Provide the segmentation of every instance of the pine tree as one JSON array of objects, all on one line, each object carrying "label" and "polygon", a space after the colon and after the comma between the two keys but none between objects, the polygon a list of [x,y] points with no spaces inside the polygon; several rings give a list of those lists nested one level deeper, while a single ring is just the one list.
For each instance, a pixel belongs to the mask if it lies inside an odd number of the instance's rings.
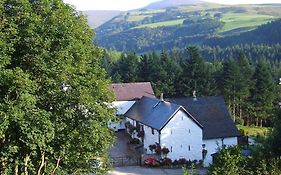
[{"label": "pine tree", "polygon": [[254,107],[254,115],[256,118],[256,125],[262,126],[265,119],[269,119],[272,115],[273,114],[274,104],[277,94],[275,91],[275,86],[272,75],[271,74],[269,66],[263,61],[259,61],[256,67],[256,69],[253,77],[255,84],[253,91],[252,90],[251,100]]},{"label": "pine tree", "polygon": [[236,120],[236,109],[238,102],[239,97],[238,96],[239,86],[240,88],[239,84],[241,76],[242,76],[238,66],[234,60],[229,60],[224,63],[224,68],[221,81],[223,93],[230,110],[233,117],[234,121]]},{"label": "pine tree", "polygon": [[239,72],[240,77],[239,78],[239,83],[236,85],[238,86],[237,88],[238,104],[237,109],[239,118],[243,118],[247,119],[247,122],[246,122],[249,126],[250,120],[250,116],[251,104],[249,99],[250,97],[250,92],[253,87],[252,79],[253,73],[253,69],[250,62],[245,56],[243,53],[240,53],[237,60],[237,64],[239,68]]},{"label": "pine tree", "polygon": [[180,88],[181,92],[184,96],[190,96],[194,90],[199,96],[202,95],[211,95],[215,93],[215,87],[216,89],[215,81],[212,70],[212,65],[205,62],[201,56],[199,51],[197,47],[190,47],[186,49],[188,50],[189,58],[185,60],[181,63],[182,67],[182,71],[181,80],[182,88]]},{"label": "pine tree", "polygon": [[118,63],[118,72],[120,75],[123,82],[127,83],[134,82],[138,81],[139,63],[139,59],[136,53],[132,52],[128,54],[122,54],[121,57],[120,61]]}]

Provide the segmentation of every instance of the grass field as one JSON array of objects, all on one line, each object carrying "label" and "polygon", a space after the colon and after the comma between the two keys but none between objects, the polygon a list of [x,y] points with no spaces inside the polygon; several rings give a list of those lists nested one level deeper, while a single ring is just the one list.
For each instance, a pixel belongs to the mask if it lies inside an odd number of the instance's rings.
[{"label": "grass field", "polygon": [[134,28],[134,29],[139,28],[144,28],[146,27],[153,28],[167,26],[179,25],[182,24],[185,19],[180,19],[176,20],[173,20],[161,22],[153,23],[142,25],[135,27]]},{"label": "grass field", "polygon": [[153,17],[150,15],[130,15],[127,20],[128,22],[132,22],[141,21],[148,17]]},{"label": "grass field", "polygon": [[266,136],[270,133],[271,129],[272,128],[263,127],[247,126],[237,125],[237,126],[239,130],[243,130],[245,134],[246,135],[251,137],[255,137],[259,135],[262,136]]},{"label": "grass field", "polygon": [[221,33],[232,30],[241,28],[254,27],[264,24],[275,19],[275,17],[267,15],[255,14],[229,13],[225,13],[227,14],[224,14],[221,20],[221,21],[225,23],[223,28],[217,32]]}]

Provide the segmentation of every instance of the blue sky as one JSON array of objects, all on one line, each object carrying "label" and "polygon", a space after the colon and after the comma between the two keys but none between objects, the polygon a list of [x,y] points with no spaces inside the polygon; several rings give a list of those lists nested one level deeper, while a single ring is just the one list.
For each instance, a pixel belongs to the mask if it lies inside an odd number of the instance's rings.
[{"label": "blue sky", "polygon": [[[65,0],[63,1],[74,6],[78,10],[124,10],[122,11],[140,8],[145,6],[153,2],[160,1],[158,0]],[[281,3],[281,0],[204,0],[206,1],[224,4],[253,4],[272,3]]]}]

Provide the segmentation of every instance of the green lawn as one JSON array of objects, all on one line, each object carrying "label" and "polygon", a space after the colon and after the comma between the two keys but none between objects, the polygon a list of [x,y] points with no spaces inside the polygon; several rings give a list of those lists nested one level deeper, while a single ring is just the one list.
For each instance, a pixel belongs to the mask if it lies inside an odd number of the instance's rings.
[{"label": "green lawn", "polygon": [[139,28],[144,28],[146,27],[153,28],[167,26],[179,25],[182,24],[185,19],[179,19],[177,20],[173,20],[161,22],[152,23],[148,24],[141,25],[136,27],[134,27],[134,29]]},{"label": "green lawn", "polygon": [[241,28],[252,27],[258,26],[266,23],[273,20],[275,17],[267,15],[255,14],[250,14],[232,13],[228,13],[224,14],[221,20],[221,21],[225,23],[224,27],[218,32],[221,33],[232,30]]},{"label": "green lawn", "polygon": [[237,125],[237,126],[239,130],[243,130],[245,134],[246,135],[251,137],[255,137],[259,135],[262,136],[266,136],[270,133],[271,129],[271,128],[266,127],[262,127],[248,126]]}]

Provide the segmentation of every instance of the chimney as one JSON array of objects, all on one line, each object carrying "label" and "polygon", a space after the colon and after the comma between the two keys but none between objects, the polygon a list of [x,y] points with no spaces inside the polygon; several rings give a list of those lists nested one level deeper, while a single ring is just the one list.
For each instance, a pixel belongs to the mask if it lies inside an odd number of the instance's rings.
[{"label": "chimney", "polygon": [[164,101],[163,97],[163,93],[161,93],[160,98],[161,101],[163,102]]},{"label": "chimney", "polygon": [[193,100],[196,101],[197,101],[196,95],[196,91],[194,89],[193,94]]}]

